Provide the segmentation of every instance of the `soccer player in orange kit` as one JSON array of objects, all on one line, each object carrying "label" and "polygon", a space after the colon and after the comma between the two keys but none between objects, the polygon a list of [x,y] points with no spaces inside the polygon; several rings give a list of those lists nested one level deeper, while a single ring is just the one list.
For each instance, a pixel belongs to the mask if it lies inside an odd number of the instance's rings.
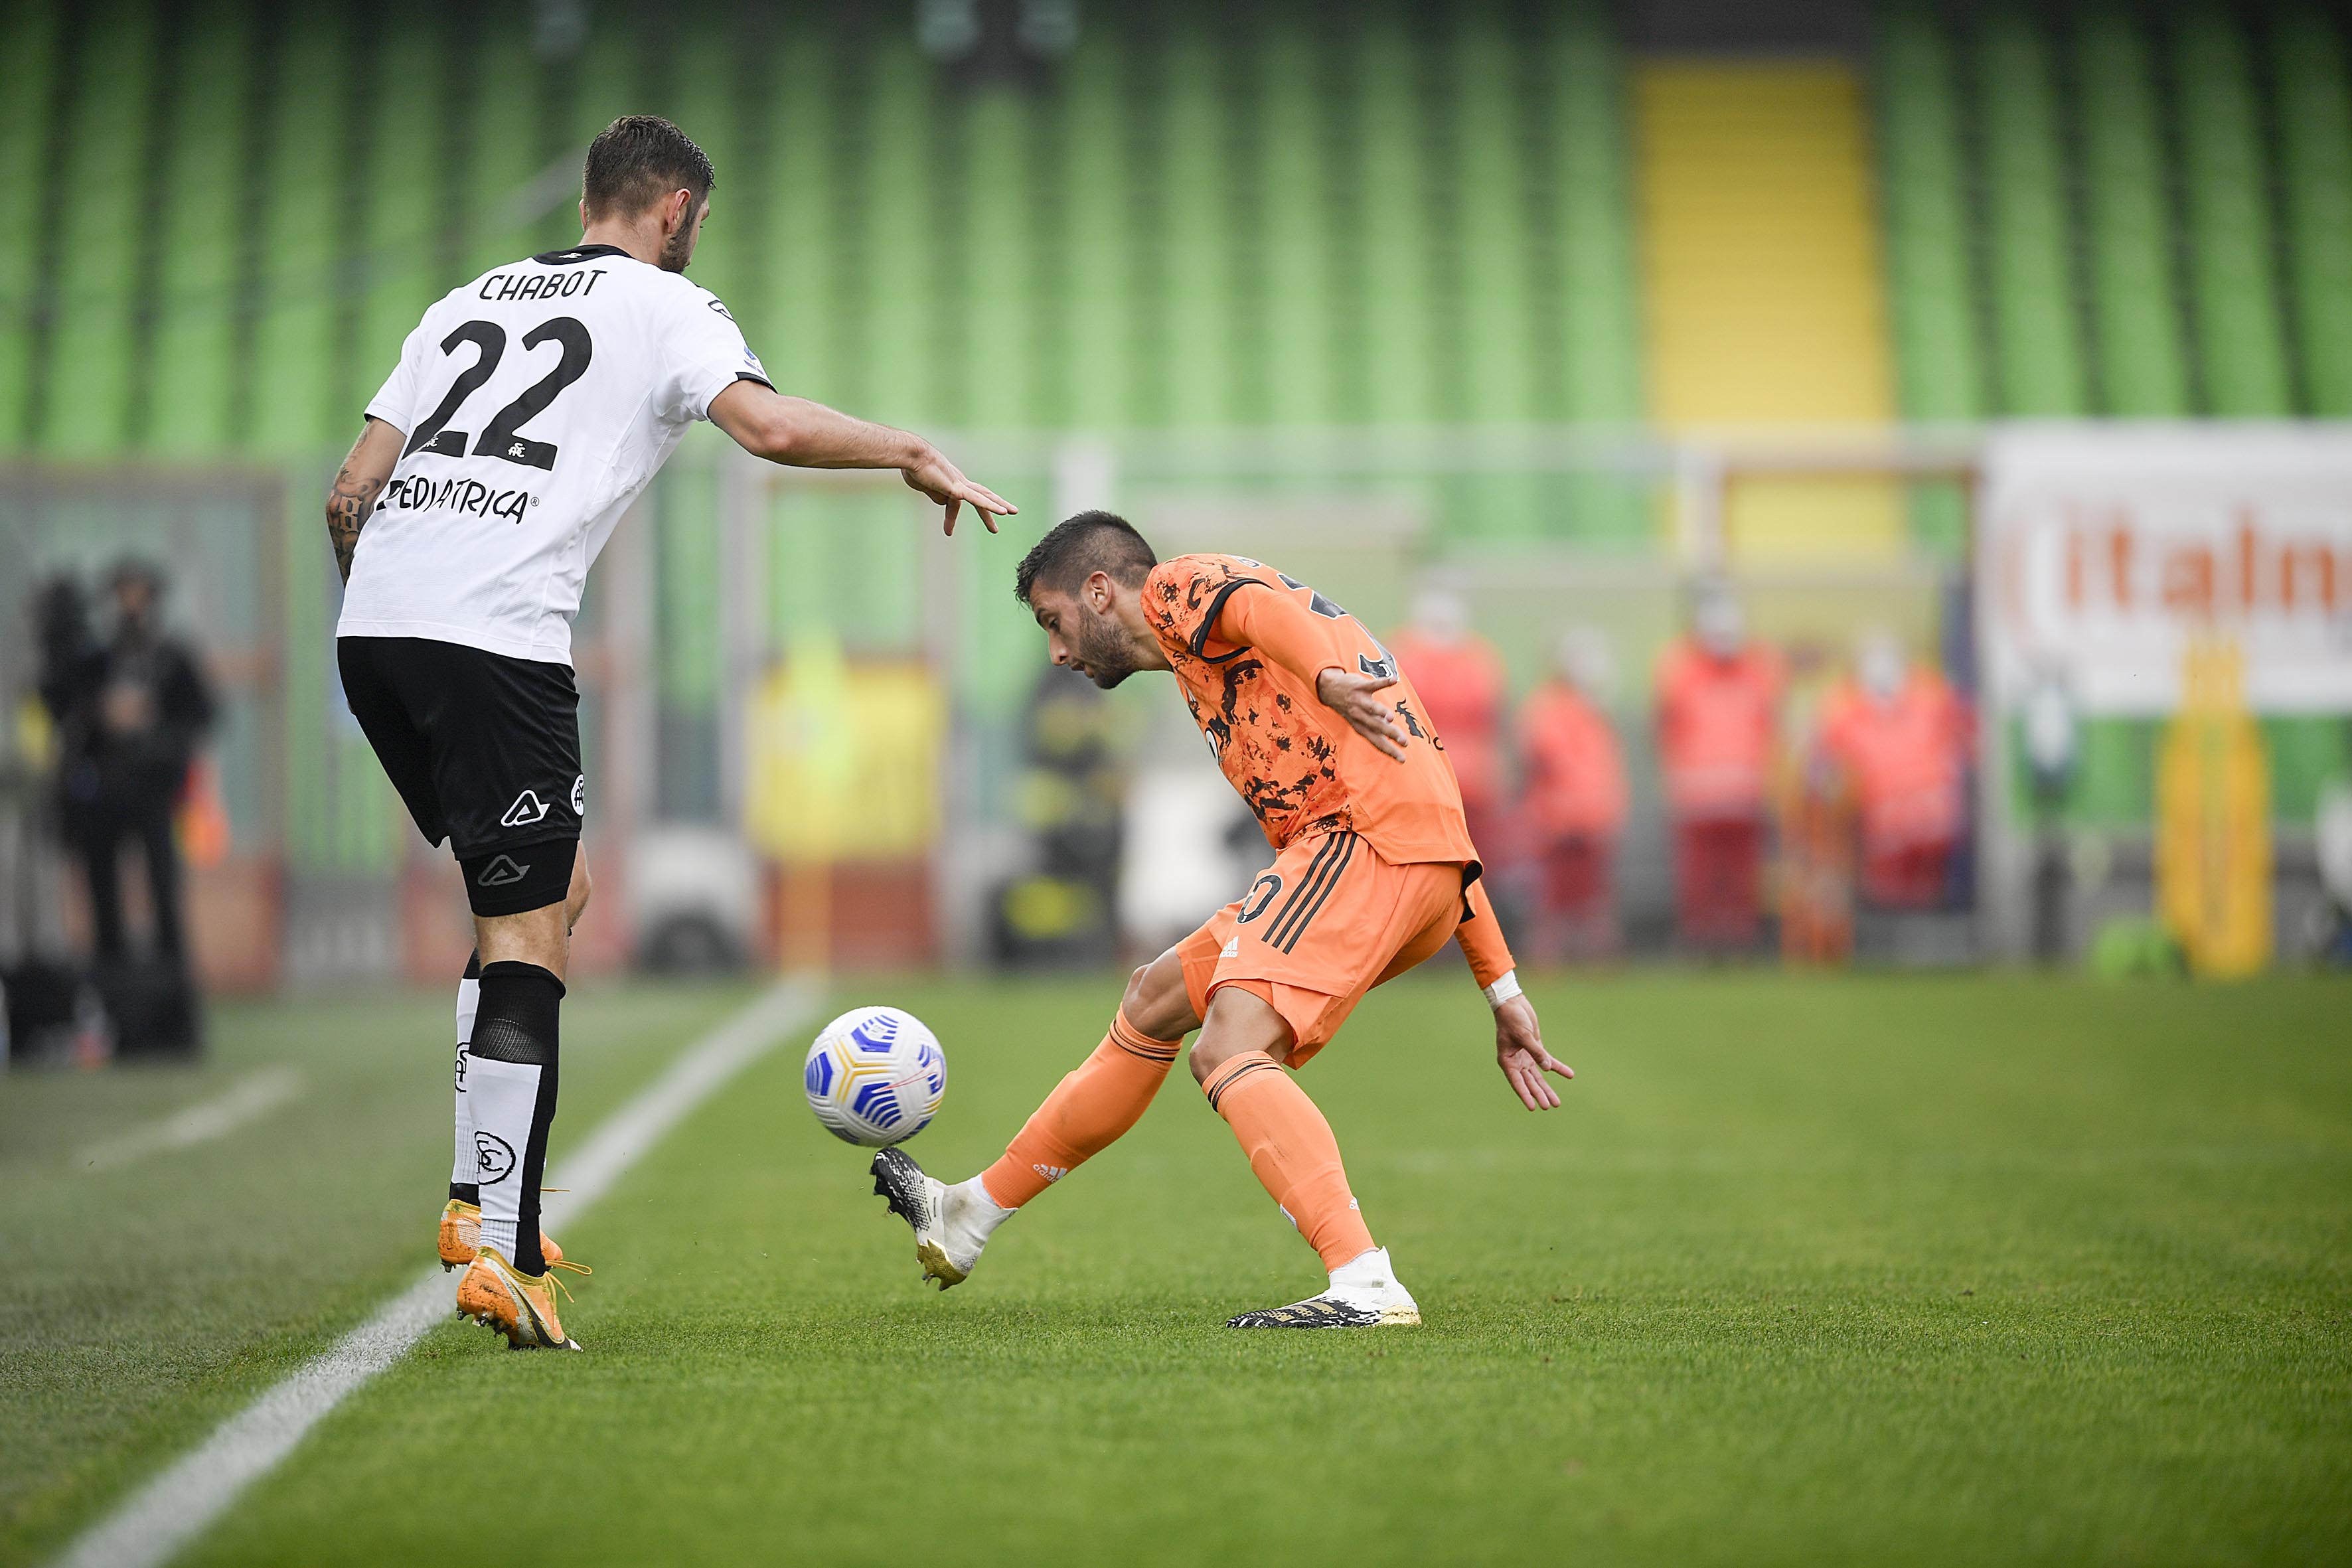
[{"label": "soccer player in orange kit", "polygon": [[1419,1308],[1373,1239],[1351,1193],[1331,1128],[1292,1076],[1334,1036],[1365,993],[1458,940],[1495,1014],[1497,1065],[1529,1110],[1561,1103],[1543,1074],[1573,1075],[1548,1053],[1484,889],[1452,770],[1414,693],[1378,640],[1338,606],[1276,570],[1234,555],[1188,555],[1162,563],[1123,519],[1092,510],[1060,522],[1019,564],[1015,591],[1046,633],[1052,658],[1108,689],[1139,669],[1171,670],[1228,779],[1255,814],[1278,857],[1243,897],[1132,976],[1103,1043],[1056,1087],[992,1166],[952,1187],[931,1178],[898,1148],[875,1157],[876,1189],[913,1228],[923,1269],[943,1289],[966,1279],[997,1225],[1131,1128],[1148,1106],[1192,1030],[1191,1067],[1212,1108],[1230,1124],[1257,1176],[1328,1269],[1328,1289],[1304,1301],[1236,1315],[1230,1327],[1352,1328],[1419,1323]]}]

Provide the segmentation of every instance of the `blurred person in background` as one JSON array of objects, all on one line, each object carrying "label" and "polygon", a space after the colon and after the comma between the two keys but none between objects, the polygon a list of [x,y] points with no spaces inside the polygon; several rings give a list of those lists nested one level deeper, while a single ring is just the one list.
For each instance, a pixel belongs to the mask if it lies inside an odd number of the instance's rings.
[{"label": "blurred person in background", "polygon": [[1508,858],[1502,833],[1507,798],[1504,763],[1504,731],[1508,674],[1495,646],[1471,629],[1468,607],[1457,592],[1432,586],[1416,596],[1409,624],[1391,640],[1390,651],[1419,693],[1459,783],[1466,823],[1473,843],[1496,860]]},{"label": "blurred person in background", "polygon": [[1562,634],[1555,649],[1552,675],[1530,695],[1519,716],[1518,729],[1525,778],[1524,814],[1538,867],[1534,949],[1544,959],[1606,957],[1618,946],[1613,874],[1616,848],[1627,816],[1628,789],[1620,743],[1607,709],[1615,668],[1608,639],[1595,627],[1573,627]]},{"label": "blurred person in background", "polygon": [[1744,611],[1726,584],[1707,581],[1695,593],[1689,633],[1664,654],[1655,679],[1657,739],[1673,842],[1677,921],[1683,942],[1691,948],[1717,952],[1748,950],[1759,938],[1768,786],[1775,753],[1784,679],[1781,660],[1774,650],[1748,637]]},{"label": "blurred person in background", "polygon": [[1859,889],[1869,903],[1889,910],[1924,910],[1940,903],[1950,856],[1962,830],[1969,725],[1965,705],[1937,671],[1910,663],[1899,641],[1882,630],[1859,638],[1852,673],[1834,687],[1821,707],[1814,742],[1819,754],[1844,773],[1855,805],[1860,857]]},{"label": "blurred person in background", "polygon": [[44,695],[59,736],[61,827],[87,878],[96,958],[104,966],[128,959],[118,854],[125,838],[138,842],[148,879],[154,956],[166,967],[185,973],[179,853],[173,821],[200,746],[215,718],[215,703],[194,651],[163,628],[161,612],[167,584],[159,567],[128,558],[114,567],[108,581],[115,618],[107,641],[80,643],[62,598],[53,599],[57,626],[45,627]]},{"label": "blurred person in background", "polygon": [[1019,815],[1032,835],[1034,866],[1006,881],[996,896],[994,939],[997,962],[1013,966],[1069,965],[1108,963],[1116,956],[1117,927],[1109,913],[1116,908],[1129,771],[1118,742],[1118,717],[1101,689],[1072,671],[1047,665],[1031,690],[1024,719],[1026,756],[1020,783]]}]

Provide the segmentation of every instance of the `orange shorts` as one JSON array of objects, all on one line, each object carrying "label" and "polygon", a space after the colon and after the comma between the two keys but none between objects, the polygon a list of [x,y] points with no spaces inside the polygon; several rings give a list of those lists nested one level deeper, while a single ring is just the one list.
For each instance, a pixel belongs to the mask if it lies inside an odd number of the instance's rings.
[{"label": "orange shorts", "polygon": [[1454,862],[1390,863],[1353,832],[1302,837],[1282,851],[1240,901],[1226,906],[1176,947],[1194,1016],[1205,1018],[1212,995],[1222,986],[1238,984],[1265,1000],[1290,1025],[1296,1038],[1290,1064],[1301,1065],[1332,1037],[1367,992],[1433,955],[1453,935],[1464,908],[1463,867]]}]

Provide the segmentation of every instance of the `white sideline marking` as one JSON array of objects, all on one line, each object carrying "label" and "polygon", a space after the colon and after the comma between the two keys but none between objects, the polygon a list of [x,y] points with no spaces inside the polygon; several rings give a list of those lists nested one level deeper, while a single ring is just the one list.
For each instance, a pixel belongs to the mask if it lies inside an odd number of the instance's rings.
[{"label": "white sideline marking", "polygon": [[[455,1287],[436,1265],[357,1328],[269,1390],[72,1542],[56,1562],[56,1568],[159,1568],[222,1516],[246,1488],[277,1467],[319,1421],[376,1373],[390,1366],[451,1310]],[[542,1216],[554,1223],[579,1217],[669,1131],[734,1076],[774,1047],[807,1014],[821,994],[814,982],[794,976],[779,983],[679,1056],[657,1079],[604,1121],[549,1177],[568,1191],[550,1195]]]},{"label": "white sideline marking", "polygon": [[281,1068],[254,1073],[214,1098],[194,1104],[161,1120],[89,1145],[80,1152],[79,1162],[84,1169],[101,1172],[118,1169],[151,1155],[188,1148],[225,1135],[293,1099],[300,1092],[301,1079],[292,1069]]}]

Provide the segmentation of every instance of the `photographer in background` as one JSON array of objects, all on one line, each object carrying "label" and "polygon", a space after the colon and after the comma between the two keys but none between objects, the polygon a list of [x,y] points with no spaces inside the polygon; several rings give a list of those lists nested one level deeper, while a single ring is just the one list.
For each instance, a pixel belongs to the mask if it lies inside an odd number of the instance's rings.
[{"label": "photographer in background", "polygon": [[[115,565],[107,582],[116,617],[109,639],[55,672],[58,698],[50,701],[61,739],[60,805],[64,837],[86,871],[100,969],[122,966],[129,959],[117,852],[125,838],[137,840],[145,864],[153,924],[153,966],[161,984],[184,985],[186,970],[179,859],[173,822],[198,748],[215,720],[215,702],[193,651],[163,629],[161,612],[166,584],[159,568],[128,558]],[[52,683],[45,674],[45,699]]]}]

